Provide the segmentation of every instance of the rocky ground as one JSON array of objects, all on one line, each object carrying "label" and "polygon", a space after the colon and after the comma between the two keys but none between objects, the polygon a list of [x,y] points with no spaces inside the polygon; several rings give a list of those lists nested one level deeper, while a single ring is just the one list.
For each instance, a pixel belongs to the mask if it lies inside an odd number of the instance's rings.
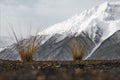
[{"label": "rocky ground", "polygon": [[24,63],[17,61],[10,61],[0,60],[0,80],[119,80],[120,78],[120,60],[104,61],[97,61],[93,60],[76,62],[74,61],[68,61],[70,62],[65,61],[59,62],[61,61],[54,61],[34,62]]}]

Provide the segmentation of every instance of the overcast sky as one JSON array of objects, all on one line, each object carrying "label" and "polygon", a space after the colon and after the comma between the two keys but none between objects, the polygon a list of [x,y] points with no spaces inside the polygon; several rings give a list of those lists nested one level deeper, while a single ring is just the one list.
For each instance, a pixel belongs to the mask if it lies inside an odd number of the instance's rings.
[{"label": "overcast sky", "polygon": [[[22,34],[20,33],[30,32],[30,28],[33,32],[38,30],[40,31],[44,29],[45,29],[51,25],[52,25],[59,22],[63,21],[77,14],[79,14],[86,9],[88,9],[92,7],[102,3],[106,1],[118,1],[116,0],[0,0],[0,35],[10,35],[11,33],[9,26],[12,26],[15,30],[17,33]],[[32,26],[32,30],[31,28]]]}]

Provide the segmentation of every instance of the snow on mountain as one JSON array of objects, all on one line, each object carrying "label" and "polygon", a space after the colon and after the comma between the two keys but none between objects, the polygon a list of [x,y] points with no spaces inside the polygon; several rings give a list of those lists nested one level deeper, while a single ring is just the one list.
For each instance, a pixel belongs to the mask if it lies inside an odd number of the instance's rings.
[{"label": "snow on mountain", "polygon": [[[72,60],[72,58],[71,58],[68,44],[73,42],[73,40],[79,40],[81,45],[84,46],[84,45],[87,46],[84,54],[84,58],[82,59],[97,59],[98,57],[96,57],[97,54],[100,48],[102,51],[102,47],[104,47],[108,48],[108,46],[117,45],[115,44],[119,43],[119,39],[115,39],[119,37],[118,34],[114,34],[119,30],[120,30],[120,2],[106,2],[98,6],[96,6],[91,9],[85,11],[78,15],[76,15],[69,19],[60,23],[54,25],[43,31],[39,33],[38,34],[40,41],[40,45],[38,48],[34,58],[36,60]],[[14,43],[13,45],[8,48],[7,48],[1,52],[0,57],[2,59],[7,59],[14,60],[18,59],[18,54],[16,50]],[[104,55],[99,57],[101,59],[113,59],[110,55],[110,58],[109,57],[109,55]],[[114,40],[114,44],[110,44],[112,40]],[[114,52],[115,52],[117,56],[118,52],[116,52],[113,50],[111,54]],[[109,40],[108,38],[112,36],[112,37],[114,37]],[[96,55],[95,56],[91,58],[92,55]],[[109,41],[109,45],[105,46],[108,43]],[[117,47],[116,50],[120,48],[118,47]],[[102,53],[103,54],[107,52]],[[3,54],[7,53],[6,54],[6,55]],[[104,42],[108,42],[106,43]],[[105,43],[105,45],[103,44]],[[109,49],[111,49],[110,47]],[[97,49],[97,53],[96,51]],[[96,54],[94,54],[95,52]]]},{"label": "snow on mountain", "polygon": [[0,52],[4,50],[6,48],[0,48]]},{"label": "snow on mountain", "polygon": [[118,30],[120,30],[120,2],[106,2],[100,5],[101,6],[96,6],[91,9],[85,11],[80,14],[73,17],[61,23],[56,24],[41,32],[40,31],[39,35],[43,34],[42,35],[46,34],[45,35],[49,34],[48,35],[60,34],[65,35],[74,35],[76,32],[78,36],[82,32],[86,32],[92,40],[96,43],[97,43],[95,48],[93,50],[85,59],[86,59],[91,56],[94,51],[100,46],[102,42],[113,34]]},{"label": "snow on mountain", "polygon": [[[90,33],[90,34],[94,33],[90,31],[92,27],[93,29],[94,27],[94,31],[96,31],[97,27],[99,27],[105,32],[103,32],[104,34],[103,39],[115,32],[116,30],[120,29],[119,25],[118,27],[119,24],[120,16],[119,12],[120,14],[120,2],[112,3],[104,2],[106,3],[101,4],[100,6],[96,6],[91,9],[85,11],[80,14],[73,17],[61,23],[56,24],[43,31],[38,34],[42,35],[40,34],[47,34],[45,35],[50,34],[48,35],[53,34],[64,34],[62,33],[66,34],[65,33],[73,34],[77,32],[78,32],[79,35],[81,32],[82,31],[86,31]],[[112,26],[116,25],[115,26],[115,27]]]}]

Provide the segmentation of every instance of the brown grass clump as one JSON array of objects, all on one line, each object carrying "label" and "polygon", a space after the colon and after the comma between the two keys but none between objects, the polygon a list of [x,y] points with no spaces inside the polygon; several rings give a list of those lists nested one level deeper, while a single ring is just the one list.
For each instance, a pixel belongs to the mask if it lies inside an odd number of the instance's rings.
[{"label": "brown grass clump", "polygon": [[19,54],[20,58],[22,62],[29,62],[33,61],[33,56],[35,53],[39,45],[39,40],[38,42],[37,36],[32,36],[29,38],[25,40],[25,39],[20,41],[19,39],[18,41],[18,38],[16,34],[13,29],[14,28],[11,28],[14,35],[15,39],[17,43],[16,47]]},{"label": "brown grass clump", "polygon": [[69,44],[69,50],[74,61],[78,60],[76,61],[81,60],[82,60],[83,55],[85,51],[85,47],[84,49],[80,44],[80,43],[77,39],[73,39]]},{"label": "brown grass clump", "polygon": [[22,62],[29,62],[33,61],[33,56],[35,53],[37,49],[38,45],[37,39],[35,36],[34,38],[29,40],[24,43],[25,42],[19,43],[18,42],[17,49],[19,54]]}]

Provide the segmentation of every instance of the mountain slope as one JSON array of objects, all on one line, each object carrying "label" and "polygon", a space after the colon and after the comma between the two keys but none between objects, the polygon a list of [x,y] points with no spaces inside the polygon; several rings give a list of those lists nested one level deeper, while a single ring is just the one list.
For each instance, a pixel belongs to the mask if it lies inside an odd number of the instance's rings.
[{"label": "mountain slope", "polygon": [[103,42],[118,30],[120,29],[119,24],[120,26],[120,2],[110,3],[106,2],[104,3],[99,6],[93,7],[92,9],[88,10],[87,10],[83,12],[79,15],[77,15],[69,19],[68,20],[61,23],[56,24],[42,32],[38,33],[41,34],[47,34],[52,35],[57,33],[59,34],[68,35],[72,35],[76,34],[77,36],[81,34],[81,32],[85,32],[96,45],[94,49],[87,55],[86,55],[85,59],[89,58],[94,52],[102,43]]},{"label": "mountain slope", "polygon": [[96,51],[87,59],[94,59],[104,60],[108,59],[106,60],[115,59],[119,59],[120,57],[120,30],[116,32],[102,43],[100,47],[96,49]]},{"label": "mountain slope", "polygon": [[[110,43],[114,42],[112,40],[108,43],[109,37],[110,37],[114,34],[119,30],[120,30],[120,2],[110,3],[106,2],[98,6],[96,6],[91,9],[87,10],[83,12],[79,15],[77,15],[61,23],[56,24],[41,32],[36,35],[41,38],[39,38],[40,44],[38,48],[34,57],[35,60],[72,60],[72,59],[71,55],[70,57],[69,44],[73,42],[74,39],[79,41],[80,43],[80,45],[85,46],[85,51],[83,59],[98,59],[98,58],[101,59],[115,59],[115,58],[108,55],[104,55],[105,52],[107,53],[108,50],[107,49],[109,46],[113,46],[111,47],[115,46],[109,43],[112,42]],[[7,59],[14,60],[19,59],[18,54],[15,47],[16,44],[13,44],[0,53],[0,58],[3,59]],[[101,52],[103,46],[107,45],[108,44],[110,45],[105,47],[106,49],[107,51],[100,53],[99,52]],[[119,43],[119,39],[114,39],[115,44]],[[98,56],[97,57],[97,52],[98,54],[98,55],[103,54],[102,56]],[[102,43],[105,43],[105,45],[104,44]],[[118,58],[120,57],[115,57]],[[113,52],[115,52],[114,50]],[[118,54],[117,52],[116,54]],[[119,50],[119,47],[118,48]]]}]

